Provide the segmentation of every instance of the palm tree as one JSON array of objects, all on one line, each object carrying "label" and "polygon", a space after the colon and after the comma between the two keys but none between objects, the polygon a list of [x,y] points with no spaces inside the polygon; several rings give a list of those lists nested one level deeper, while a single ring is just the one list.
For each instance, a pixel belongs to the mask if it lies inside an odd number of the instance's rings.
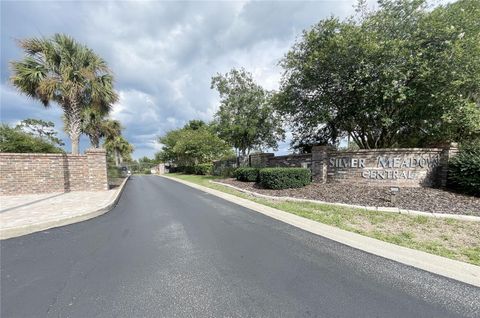
[{"label": "palm tree", "polygon": [[86,134],[89,137],[91,145],[95,148],[99,148],[101,138],[112,139],[116,136],[120,135],[122,129],[121,125],[119,121],[105,118],[106,114],[100,113],[97,109],[88,107],[84,110],[82,114],[82,133]]},{"label": "palm tree", "polygon": [[134,149],[132,145],[121,135],[118,135],[110,139],[106,139],[104,144],[106,149],[111,153],[113,153],[115,161],[115,164],[117,167],[121,165],[123,161],[123,159],[128,158]]},{"label": "palm tree", "polygon": [[103,122],[102,128],[103,130],[103,136],[107,141],[121,135],[121,132],[123,128],[121,124],[118,120],[114,120],[108,119]]},{"label": "palm tree", "polygon": [[54,101],[63,109],[66,123],[66,131],[71,140],[73,154],[79,154],[79,139],[81,134],[82,112],[87,107],[95,108],[102,113],[107,113],[118,98],[113,88],[113,76],[104,60],[87,47],[77,42],[72,38],[63,34],[56,34],[51,38],[30,38],[19,41],[19,46],[25,51],[26,55],[21,61],[13,61],[11,65],[13,73],[10,80],[21,92],[34,99],[41,101],[46,108]]}]

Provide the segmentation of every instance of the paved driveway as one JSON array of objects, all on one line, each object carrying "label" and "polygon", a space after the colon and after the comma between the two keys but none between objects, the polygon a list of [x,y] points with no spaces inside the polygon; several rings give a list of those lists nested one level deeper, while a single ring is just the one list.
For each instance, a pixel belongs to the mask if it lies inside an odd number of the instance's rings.
[{"label": "paved driveway", "polygon": [[132,177],[116,208],[103,216],[84,222],[1,242],[1,317],[323,317],[480,317],[480,289],[431,274],[365,253],[304,231],[175,182],[154,176]]}]

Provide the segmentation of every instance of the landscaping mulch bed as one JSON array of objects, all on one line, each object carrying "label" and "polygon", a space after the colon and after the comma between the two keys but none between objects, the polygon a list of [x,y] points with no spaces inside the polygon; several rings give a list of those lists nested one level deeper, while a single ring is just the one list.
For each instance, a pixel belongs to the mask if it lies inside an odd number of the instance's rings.
[{"label": "landscaping mulch bed", "polygon": [[366,206],[391,207],[429,212],[472,215],[480,216],[480,198],[460,194],[439,189],[429,188],[401,188],[397,195],[395,204],[390,202],[389,187],[373,187],[345,184],[332,183],[324,184],[313,183],[303,188],[279,190],[262,189],[255,182],[242,182],[235,179],[223,179],[217,181],[232,185],[247,190],[266,195],[275,196],[291,197],[318,200],[328,202],[334,202]]}]

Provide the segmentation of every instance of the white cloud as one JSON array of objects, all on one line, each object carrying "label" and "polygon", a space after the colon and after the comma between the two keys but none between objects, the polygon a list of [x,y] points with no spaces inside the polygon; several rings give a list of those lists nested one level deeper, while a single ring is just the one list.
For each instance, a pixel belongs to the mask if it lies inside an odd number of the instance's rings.
[{"label": "white cloud", "polygon": [[[12,39],[36,36],[47,36],[57,32],[67,33],[90,47],[107,60],[114,73],[120,100],[114,108],[111,116],[121,121],[126,128],[124,134],[137,148],[133,157],[152,156],[159,146],[155,142],[156,137],[171,129],[182,126],[190,119],[211,120],[218,105],[218,94],[210,88],[211,76],[218,72],[225,73],[233,67],[244,67],[253,74],[256,81],[267,89],[277,89],[281,73],[278,62],[305,28],[332,14],[343,16],[353,12],[352,6],[357,0],[336,2],[254,2],[250,1],[220,2],[159,2],[153,1],[89,2],[64,2],[60,1],[24,2],[1,1],[1,48],[2,82],[7,81],[8,60],[21,58],[21,53]],[[60,123],[61,109],[44,110],[38,102],[34,102],[5,89],[2,84],[2,120],[20,120],[34,115]]]}]

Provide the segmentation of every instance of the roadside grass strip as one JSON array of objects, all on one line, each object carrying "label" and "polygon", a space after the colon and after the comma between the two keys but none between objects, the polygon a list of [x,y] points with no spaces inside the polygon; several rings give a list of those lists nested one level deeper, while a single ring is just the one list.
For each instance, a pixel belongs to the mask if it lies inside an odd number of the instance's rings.
[{"label": "roadside grass strip", "polygon": [[377,211],[373,211],[333,205],[304,202],[271,200],[263,198],[258,198],[231,188],[210,182],[219,177],[178,174],[169,174],[168,176],[177,178],[227,193],[287,212],[342,229],[398,245],[473,264],[480,265],[480,222],[458,220],[447,218],[432,218],[424,216],[399,214]]}]

